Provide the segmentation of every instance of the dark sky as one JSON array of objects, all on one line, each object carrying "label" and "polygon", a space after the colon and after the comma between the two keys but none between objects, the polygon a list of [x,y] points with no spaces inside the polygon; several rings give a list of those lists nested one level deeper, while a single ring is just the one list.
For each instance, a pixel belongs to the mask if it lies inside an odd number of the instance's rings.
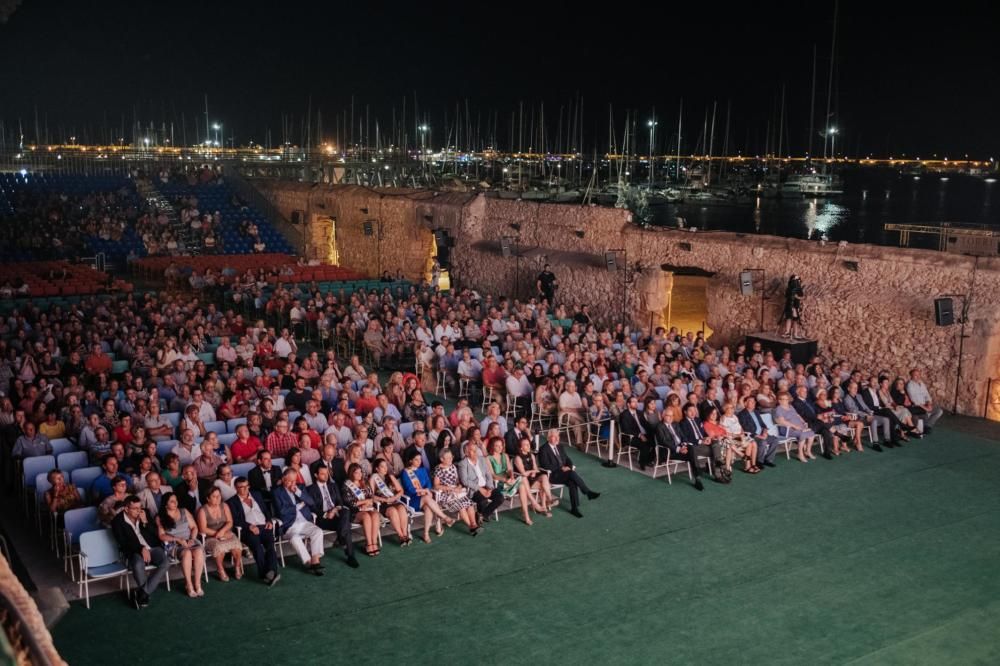
[{"label": "dark sky", "polygon": [[[134,109],[141,121],[174,122],[178,141],[182,114],[192,141],[194,118],[204,124],[203,94],[208,93],[212,121],[221,120],[237,143],[281,137],[282,113],[295,120],[292,140],[297,142],[309,99],[323,112],[325,135],[334,138],[334,119],[354,101],[357,121],[366,107],[387,126],[394,104],[399,115],[405,95],[411,135],[414,92],[433,128],[435,145],[444,141],[446,109],[453,118],[455,103],[468,99],[473,118],[499,112],[501,145],[506,145],[511,112],[524,100],[526,110],[545,101],[549,134],[556,133],[560,105],[568,107],[582,94],[589,153],[595,136],[602,151],[607,147],[608,103],[615,104],[619,136],[625,109],[637,109],[643,124],[656,106],[661,151],[676,129],[678,100],[685,99],[684,150],[693,149],[707,108],[719,101],[716,152],[720,152],[727,101],[732,103],[731,144],[738,150],[759,153],[783,83],[787,88],[786,128],[793,152],[806,152],[813,44],[818,48],[817,127],[825,110],[833,2],[747,2],[734,9],[722,3],[662,3],[663,9],[645,9],[638,3],[414,3],[326,2],[232,3],[214,0],[159,2],[25,0],[0,31],[0,115],[9,133],[21,118],[27,136],[33,136],[35,106],[55,141],[58,132],[95,135],[99,126],[130,123]],[[838,146],[853,154],[930,154],[1000,156],[996,114],[1000,52],[996,45],[996,21],[986,2],[934,4],[843,1],[840,8],[833,124],[839,128]],[[648,134],[641,130],[640,151],[645,153]]]}]

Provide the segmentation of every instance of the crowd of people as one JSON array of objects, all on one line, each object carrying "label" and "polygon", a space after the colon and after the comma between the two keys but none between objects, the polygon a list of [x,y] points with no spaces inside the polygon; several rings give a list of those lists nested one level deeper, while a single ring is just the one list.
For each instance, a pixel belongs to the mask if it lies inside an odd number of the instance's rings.
[{"label": "crowd of people", "polygon": [[87,238],[97,238],[107,241],[120,241],[135,224],[140,215],[134,192],[124,187],[116,191],[98,192],[83,194],[56,193],[29,189],[15,189],[6,194],[13,213],[0,214],[0,245],[5,253],[20,252],[28,253],[35,259],[70,259],[88,255]]},{"label": "crowd of people", "polygon": [[[750,476],[772,467],[779,447],[788,441],[803,464],[814,460],[818,443],[825,458],[893,447],[929,434],[941,413],[917,368],[904,378],[817,358],[804,365],[745,344],[715,348],[700,335],[659,328],[650,334],[600,326],[585,307],[563,306],[573,322],[566,328],[550,320],[548,300],[554,282],[539,280],[540,297],[522,302],[466,290],[446,295],[426,289],[358,291],[346,300],[284,284],[267,296],[257,289],[252,318],[233,308],[235,291],[214,302],[172,293],[119,296],[44,312],[27,304],[0,322],[0,419],[4,486],[14,488],[14,459],[51,453],[51,438],[69,438],[102,470],[89,488],[74,488],[60,469],[50,470],[46,507],[55,514],[90,503],[114,534],[139,586],[131,602],[142,608],[175,559],[181,563],[188,595],[204,595],[200,581],[207,557],[215,560],[218,579],[244,576],[244,550],[252,554],[258,578],[272,586],[280,577],[274,545],[286,541],[311,575],[323,576],[324,533],[334,535],[348,565],[357,568],[352,528],[363,534],[365,556],[378,557],[385,528],[402,547],[439,536],[457,524],[475,538],[498,509],[517,500],[526,526],[560,506],[582,519],[580,499],[599,497],[576,470],[566,448],[618,432],[621,445],[643,469],[671,458],[689,466],[696,489],[703,490],[702,467],[727,483],[735,464]],[[356,353],[339,355],[332,349],[300,348],[296,332],[311,325]],[[242,418],[232,442],[222,442],[212,423]],[[425,397],[439,392],[457,397],[454,409]],[[128,362],[128,371],[113,377],[110,354]],[[235,475],[233,466],[247,463],[250,470]],[[179,414],[176,428],[164,414]],[[211,351],[214,364],[198,356]]]}]

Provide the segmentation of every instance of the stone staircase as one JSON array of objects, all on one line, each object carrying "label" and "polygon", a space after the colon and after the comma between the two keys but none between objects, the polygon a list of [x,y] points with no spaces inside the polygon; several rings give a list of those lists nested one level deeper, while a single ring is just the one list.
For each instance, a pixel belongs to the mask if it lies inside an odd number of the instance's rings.
[{"label": "stone staircase", "polygon": [[169,221],[171,231],[178,244],[178,250],[182,253],[194,255],[200,254],[200,243],[190,243],[190,227],[182,223],[173,205],[156,187],[152,180],[144,180],[137,183],[137,190],[139,194],[157,213],[163,212]]}]

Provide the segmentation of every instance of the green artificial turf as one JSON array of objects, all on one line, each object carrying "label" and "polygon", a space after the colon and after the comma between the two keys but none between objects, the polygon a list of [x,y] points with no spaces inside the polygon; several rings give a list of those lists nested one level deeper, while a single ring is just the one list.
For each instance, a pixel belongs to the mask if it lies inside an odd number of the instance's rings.
[{"label": "green artificial turf", "polygon": [[117,595],[95,598],[90,612],[77,603],[52,631],[58,648],[70,664],[127,663],[383,663],[708,663],[815,664],[819,663],[1000,664],[1000,444],[942,428],[931,437],[897,449],[800,464],[779,459],[779,467],[753,477],[737,472],[730,487],[711,483],[699,494],[678,476],[672,485],[621,469],[605,469],[581,452],[572,454],[581,474],[602,497],[582,504],[583,520],[568,515],[566,500],[551,519],[537,517],[530,528],[521,523],[518,512],[507,512],[476,539],[458,525],[432,544],[400,549],[391,536],[376,560],[360,554],[361,568],[352,571],[342,564],[342,552],[327,551],[325,578],[304,574],[292,557],[278,586],[269,590],[253,579],[209,584],[201,600],[158,590],[149,609],[135,612]]}]

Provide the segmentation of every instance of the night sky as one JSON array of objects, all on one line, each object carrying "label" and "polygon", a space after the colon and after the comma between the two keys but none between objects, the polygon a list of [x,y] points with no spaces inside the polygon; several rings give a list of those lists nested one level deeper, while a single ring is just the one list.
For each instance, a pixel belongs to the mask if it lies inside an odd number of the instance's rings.
[{"label": "night sky", "polygon": [[[678,100],[685,100],[684,150],[693,149],[707,107],[718,100],[716,152],[720,150],[727,101],[732,103],[731,151],[761,152],[768,120],[775,119],[782,83],[787,87],[786,125],[793,153],[806,151],[813,44],[818,49],[817,132],[825,109],[833,2],[747,2],[738,9],[703,2],[648,11],[637,3],[606,3],[602,9],[583,9],[583,3],[367,3],[308,3],[150,2],[25,0],[0,29],[0,114],[9,135],[19,118],[31,139],[36,105],[53,138],[121,124],[121,119],[175,123],[178,142],[182,113],[192,142],[195,118],[204,123],[204,94],[208,94],[212,121],[221,120],[237,144],[263,140],[269,126],[273,142],[280,140],[282,113],[295,120],[294,142],[309,101],[323,113],[326,138],[333,138],[334,119],[354,100],[357,120],[366,106],[387,125],[394,104],[399,115],[405,95],[411,129],[414,94],[433,127],[435,145],[444,139],[444,116],[467,99],[473,116],[499,113],[501,146],[506,146],[511,112],[523,101],[526,109],[545,101],[550,134],[555,132],[560,105],[569,108],[577,94],[583,96],[588,154],[596,137],[600,151],[607,148],[608,103],[616,105],[619,135],[625,110],[636,109],[643,125],[656,106],[659,149],[664,150],[676,128]],[[853,155],[1000,156],[1000,133],[996,132],[1000,50],[996,46],[996,22],[986,2],[927,5],[845,1],[840,4],[833,124],[839,128],[838,147]],[[640,152],[645,152],[647,135],[641,131]]]}]

